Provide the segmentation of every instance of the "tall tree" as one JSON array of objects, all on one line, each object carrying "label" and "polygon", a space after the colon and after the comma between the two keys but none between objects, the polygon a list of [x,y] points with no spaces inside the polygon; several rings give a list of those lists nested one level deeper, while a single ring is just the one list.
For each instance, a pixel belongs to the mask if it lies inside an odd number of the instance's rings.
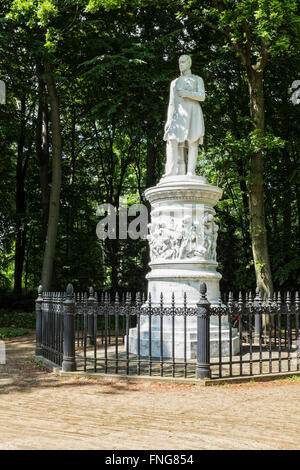
[{"label": "tall tree", "polygon": [[52,283],[54,264],[55,251],[59,218],[61,183],[61,169],[62,147],[61,138],[59,100],[56,85],[53,76],[53,72],[49,63],[45,63],[45,68],[47,88],[50,99],[51,113],[50,111],[51,119],[52,151],[52,177],[49,204],[49,210],[45,248],[42,270],[42,284],[45,290],[50,290]]},{"label": "tall tree", "polygon": [[39,166],[40,182],[42,198],[42,215],[44,236],[46,236],[48,219],[49,205],[49,190],[48,183],[49,161],[49,127],[48,123],[49,119],[47,97],[45,80],[43,78],[45,71],[43,66],[39,57],[36,57],[36,68],[38,83],[38,109],[37,114],[36,137],[36,149]]},{"label": "tall tree", "polygon": [[[22,33],[25,37],[26,44],[31,53],[33,60],[36,62],[40,92],[42,94],[42,80],[45,80],[50,101],[52,165],[52,177],[49,204],[48,218],[42,272],[42,282],[44,289],[49,290],[52,284],[55,251],[59,218],[61,181],[61,165],[62,151],[59,100],[55,75],[58,54],[54,53],[56,48],[59,32],[67,21],[66,33],[69,34],[77,14],[77,6],[72,5],[68,2],[57,3],[52,1],[40,0],[34,2],[27,0],[22,1],[14,0],[7,16]],[[38,151],[42,161],[41,184],[42,188],[44,217],[46,212],[46,202],[47,182],[45,176],[45,156],[40,143],[41,130],[37,129],[37,137]],[[45,124],[46,115],[42,116],[43,112],[39,108],[38,124],[41,128],[41,118]],[[40,76],[44,70],[44,77]],[[28,40],[30,35],[32,43]]]}]

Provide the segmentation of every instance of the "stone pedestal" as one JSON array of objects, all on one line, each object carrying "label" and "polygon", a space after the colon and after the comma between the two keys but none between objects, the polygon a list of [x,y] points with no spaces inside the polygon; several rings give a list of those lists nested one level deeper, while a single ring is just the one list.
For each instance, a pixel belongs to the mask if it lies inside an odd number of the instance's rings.
[{"label": "stone pedestal", "polygon": [[[148,291],[151,295],[152,307],[160,306],[162,292],[164,306],[170,306],[173,292],[176,306],[183,305],[185,293],[187,307],[195,307],[199,299],[199,294],[200,283],[205,282],[207,286],[207,297],[211,304],[217,304],[219,300],[219,282],[222,276],[217,271],[216,253],[218,226],[214,220],[215,212],[214,207],[223,194],[221,189],[208,183],[204,177],[180,175],[161,179],[157,186],[146,190],[145,195],[151,206],[151,224],[149,224],[150,266],[151,270],[147,276],[148,282]],[[196,356],[197,324],[196,317],[187,317],[186,330],[186,343],[187,358],[192,358]],[[184,345],[184,331],[183,318],[176,317],[174,334],[175,350],[175,357],[183,357]],[[141,319],[140,338],[140,353],[144,356],[149,356],[149,319],[144,315]],[[172,318],[165,316],[163,322],[163,328],[164,356],[170,357],[172,349]],[[153,317],[151,327],[152,356],[160,356],[160,317]],[[218,349],[218,318],[211,317],[211,356],[215,356]],[[224,317],[222,328],[222,349],[225,355],[229,347],[229,330]],[[132,328],[129,335],[129,350],[133,353],[137,353],[137,328]],[[238,347],[238,339],[233,330],[233,353]]]}]

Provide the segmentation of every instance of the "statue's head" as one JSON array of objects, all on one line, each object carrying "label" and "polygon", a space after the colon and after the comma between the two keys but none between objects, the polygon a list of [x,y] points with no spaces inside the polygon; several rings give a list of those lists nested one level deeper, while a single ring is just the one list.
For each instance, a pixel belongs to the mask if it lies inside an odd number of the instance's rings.
[{"label": "statue's head", "polygon": [[192,60],[190,56],[186,55],[181,55],[179,58],[179,68],[181,73],[183,73],[191,68],[192,62]]}]

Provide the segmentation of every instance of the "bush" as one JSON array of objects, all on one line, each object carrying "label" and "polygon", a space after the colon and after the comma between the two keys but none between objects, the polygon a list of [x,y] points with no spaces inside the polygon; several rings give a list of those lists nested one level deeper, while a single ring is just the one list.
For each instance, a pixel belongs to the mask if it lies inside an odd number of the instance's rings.
[{"label": "bush", "polygon": [[26,328],[35,329],[36,325],[36,320],[35,313],[19,312],[14,312],[10,313],[2,310],[0,313],[0,328]]},{"label": "bush", "polygon": [[0,328],[0,339],[6,339],[21,336],[28,333],[29,332],[23,329],[11,328]]},{"label": "bush", "polygon": [[11,291],[7,291],[2,289],[0,289],[1,304],[1,308],[5,309],[8,311],[17,312],[15,311],[22,312],[32,312],[35,307],[35,298],[37,297],[37,293],[33,291],[26,294],[17,295]]}]

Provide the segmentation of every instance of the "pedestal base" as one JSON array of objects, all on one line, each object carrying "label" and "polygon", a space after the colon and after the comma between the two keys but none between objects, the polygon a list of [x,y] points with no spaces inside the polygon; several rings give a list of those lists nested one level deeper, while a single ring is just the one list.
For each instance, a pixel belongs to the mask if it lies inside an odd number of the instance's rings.
[{"label": "pedestal base", "polygon": [[[150,266],[151,270],[146,277],[148,281],[148,292],[152,307],[159,307],[163,301],[163,307],[171,306],[173,293],[175,306],[196,307],[200,297],[200,284],[205,282],[207,287],[207,299],[212,304],[219,304],[219,282],[222,276],[217,271],[216,253],[218,226],[214,221],[215,212],[214,207],[222,195],[222,190],[215,186],[208,184],[205,178],[197,176],[178,175],[161,179],[157,186],[146,190],[145,197],[151,204],[151,224],[149,224]],[[146,356],[161,357],[159,356],[181,358],[192,359],[196,359],[197,349],[197,316],[187,316],[185,326],[183,316],[175,317],[174,334],[171,316],[163,315],[163,329],[160,323],[160,316],[152,315],[150,328],[149,319],[146,315],[141,318],[139,341],[137,328],[131,329],[129,335],[129,352]],[[218,318],[211,317],[210,328],[210,341],[211,357],[219,356],[219,335]],[[221,348],[223,356],[229,356],[229,329],[223,316],[221,332]],[[232,331],[232,350],[234,355],[240,345],[235,331]]]},{"label": "pedestal base", "polygon": [[[160,318],[152,318],[151,327],[151,356],[156,358],[161,356],[161,351],[164,358],[172,358],[174,349],[174,358],[177,359],[197,359],[197,317],[187,318],[186,335],[184,333],[183,318],[175,318],[174,337],[174,342],[170,317],[164,317],[163,324],[163,332],[162,336],[159,322]],[[150,357],[149,326],[149,317],[141,316],[140,339],[138,342],[138,327],[131,328],[129,332],[129,349],[130,353],[144,357]],[[210,358],[219,357],[219,327],[215,325],[210,325]],[[221,353],[222,357],[228,357],[230,354],[230,336],[228,324],[221,325]],[[239,348],[239,337],[236,330],[232,328],[232,335],[231,339],[232,345],[232,355],[238,354]]]}]

